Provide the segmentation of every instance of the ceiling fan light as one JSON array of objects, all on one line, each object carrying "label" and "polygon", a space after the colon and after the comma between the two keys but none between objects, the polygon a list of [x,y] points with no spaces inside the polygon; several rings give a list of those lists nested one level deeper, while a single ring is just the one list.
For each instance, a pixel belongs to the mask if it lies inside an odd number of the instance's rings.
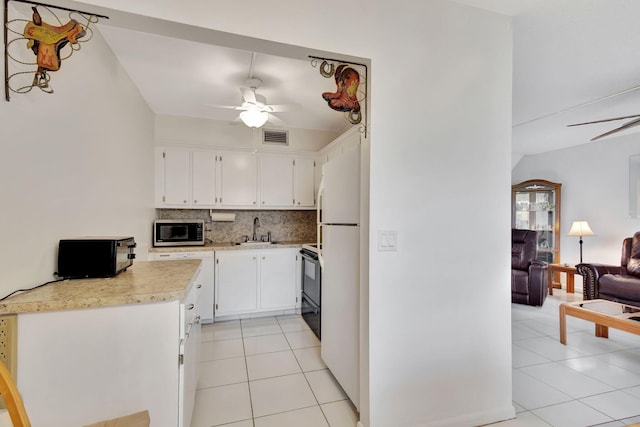
[{"label": "ceiling fan light", "polygon": [[240,118],[246,126],[250,127],[259,128],[263,126],[267,122],[268,118],[268,113],[266,112],[254,110],[247,110],[240,113]]}]

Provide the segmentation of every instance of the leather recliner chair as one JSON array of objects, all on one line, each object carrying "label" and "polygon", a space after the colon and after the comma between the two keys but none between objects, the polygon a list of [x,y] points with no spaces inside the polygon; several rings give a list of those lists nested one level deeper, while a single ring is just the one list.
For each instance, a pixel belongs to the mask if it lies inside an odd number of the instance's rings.
[{"label": "leather recliner chair", "polygon": [[583,296],[584,300],[593,299],[604,299],[636,306],[640,306],[640,232],[636,232],[633,237],[628,237],[623,240],[620,266],[586,263],[576,265],[577,272],[583,277]]},{"label": "leather recliner chair", "polygon": [[512,302],[515,303],[538,306],[542,306],[546,298],[548,291],[548,264],[537,259],[537,231],[527,230],[512,229],[512,263],[511,278]]}]

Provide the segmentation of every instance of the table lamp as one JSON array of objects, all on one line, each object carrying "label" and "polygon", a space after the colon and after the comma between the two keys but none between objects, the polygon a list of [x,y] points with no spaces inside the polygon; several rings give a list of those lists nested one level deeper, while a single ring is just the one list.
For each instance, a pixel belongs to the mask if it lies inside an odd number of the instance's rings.
[{"label": "table lamp", "polygon": [[595,235],[586,221],[581,220],[579,221],[573,221],[572,225],[567,235],[570,236],[579,236],[580,238],[579,242],[580,246],[580,263],[582,263],[582,247],[583,243],[582,236],[593,236]]}]

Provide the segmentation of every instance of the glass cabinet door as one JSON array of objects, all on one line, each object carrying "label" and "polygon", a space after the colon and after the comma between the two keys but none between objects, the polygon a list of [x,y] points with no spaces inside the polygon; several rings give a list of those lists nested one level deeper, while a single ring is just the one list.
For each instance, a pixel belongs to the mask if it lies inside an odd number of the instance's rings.
[{"label": "glass cabinet door", "polygon": [[561,184],[542,180],[530,180],[512,186],[512,227],[518,229],[533,230],[537,231],[538,243],[538,259],[551,263],[560,263],[560,194]]}]

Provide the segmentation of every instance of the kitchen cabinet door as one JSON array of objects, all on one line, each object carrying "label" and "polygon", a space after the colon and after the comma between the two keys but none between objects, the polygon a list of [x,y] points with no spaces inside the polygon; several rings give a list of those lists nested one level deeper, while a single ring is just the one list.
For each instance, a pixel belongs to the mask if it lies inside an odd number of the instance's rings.
[{"label": "kitchen cabinet door", "polygon": [[223,206],[254,207],[258,207],[257,198],[257,157],[255,154],[242,152],[225,152],[220,155],[221,179],[221,187],[220,202]]},{"label": "kitchen cabinet door", "polygon": [[215,316],[235,315],[255,311],[258,306],[258,254],[254,251],[216,251],[215,282]]},{"label": "kitchen cabinet door", "polygon": [[163,155],[164,181],[163,179],[164,189],[162,200],[165,206],[183,207],[189,205],[191,197],[190,192],[190,151],[183,149],[166,149],[162,151]]},{"label": "kitchen cabinet door", "polygon": [[315,160],[311,158],[299,157],[295,159],[294,168],[294,203],[295,207],[311,207],[315,206]]},{"label": "kitchen cabinet door", "polygon": [[216,152],[201,150],[202,151],[179,148],[160,147],[156,151],[156,207],[167,208],[213,208],[217,205],[216,184]]},{"label": "kitchen cabinet door", "polygon": [[192,151],[192,158],[191,179],[192,195],[192,205],[200,207],[213,207],[217,203],[215,182],[216,174],[216,153],[212,151]]},{"label": "kitchen cabinet door", "polygon": [[260,251],[260,309],[265,310],[290,308],[295,307],[296,303],[296,249],[285,248],[283,249],[269,249]]},{"label": "kitchen cabinet door", "polygon": [[215,270],[214,265],[215,261],[213,257],[208,258],[203,258],[200,272],[197,278],[197,283],[202,285],[199,301],[200,302],[198,311],[201,317],[202,323],[212,323],[214,318],[214,272]]},{"label": "kitchen cabinet door", "polygon": [[294,203],[294,198],[293,194],[294,188],[294,172],[293,159],[288,156],[262,155],[260,159],[260,191],[261,207],[292,207]]}]

